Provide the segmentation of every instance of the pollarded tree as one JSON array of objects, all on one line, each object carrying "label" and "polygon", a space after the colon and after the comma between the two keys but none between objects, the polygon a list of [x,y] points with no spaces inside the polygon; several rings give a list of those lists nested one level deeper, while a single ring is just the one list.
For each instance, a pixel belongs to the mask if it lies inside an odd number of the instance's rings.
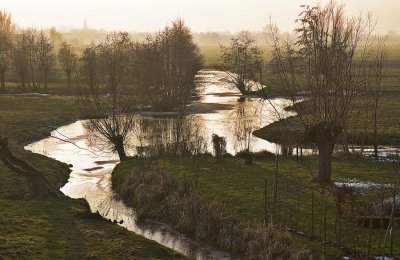
[{"label": "pollarded tree", "polygon": [[251,80],[255,80],[260,79],[260,75],[262,74],[262,65],[263,61],[262,57],[262,53],[257,46],[254,38],[248,33],[243,33],[238,36],[232,38],[229,46],[220,45],[221,52],[222,54],[220,59],[222,66],[228,73],[230,80],[238,89],[243,94],[248,94],[252,86]]},{"label": "pollarded tree", "polygon": [[132,43],[129,37],[128,33],[119,32],[108,35],[104,41],[97,45],[93,44],[85,49],[81,58],[78,71],[78,85],[80,92],[80,96],[83,106],[83,112],[90,122],[90,128],[98,136],[111,145],[111,149],[117,152],[121,161],[126,160],[125,144],[129,133],[132,129],[134,125],[133,107],[135,103],[133,92],[131,65]]},{"label": "pollarded tree", "polygon": [[[300,119],[306,130],[305,140],[316,144],[319,151],[319,161],[318,182],[329,182],[331,177],[331,162],[333,150],[338,136],[343,130],[343,124],[350,121],[351,111],[355,103],[365,90],[371,77],[369,75],[372,68],[371,63],[374,51],[374,38],[372,34],[374,27],[371,16],[354,18],[347,18],[344,13],[344,7],[332,1],[325,6],[306,7],[297,20],[298,27],[295,31],[298,39],[294,42],[289,40],[282,41],[279,37],[277,27],[271,24],[269,30],[272,42],[274,60],[279,71],[286,94],[291,98]],[[297,95],[302,92],[307,94],[306,102],[298,103]]]},{"label": "pollarded tree", "polygon": [[61,45],[59,50],[58,53],[58,59],[65,73],[67,80],[67,84],[69,91],[71,88],[71,84],[72,74],[76,67],[77,60],[77,56],[74,52],[71,45],[64,41]]},{"label": "pollarded tree", "polygon": [[5,93],[5,73],[7,69],[10,62],[11,57],[12,45],[12,40],[15,27],[11,19],[11,15],[8,13],[0,10],[0,92]]}]

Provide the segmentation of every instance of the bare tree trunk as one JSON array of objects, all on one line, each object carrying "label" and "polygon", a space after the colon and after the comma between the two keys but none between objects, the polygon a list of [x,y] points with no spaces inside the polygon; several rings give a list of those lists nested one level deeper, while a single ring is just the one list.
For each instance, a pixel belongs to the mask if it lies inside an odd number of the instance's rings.
[{"label": "bare tree trunk", "polygon": [[48,91],[48,76],[47,73],[44,77],[44,83],[45,93],[49,92]]},{"label": "bare tree trunk", "polygon": [[23,75],[21,78],[21,86],[24,91],[26,86],[25,78]]},{"label": "bare tree trunk", "polygon": [[329,182],[331,177],[331,164],[333,148],[333,143],[335,143],[328,140],[324,140],[326,141],[320,142],[317,144],[319,152],[319,166],[318,177],[318,181],[322,183]]},{"label": "bare tree trunk", "polygon": [[331,165],[332,155],[334,147],[337,137],[342,131],[342,127],[339,125],[331,125],[323,122],[316,125],[309,130],[306,134],[305,141],[315,142],[319,151],[319,167],[317,181],[321,183],[325,183],[330,182],[331,174]]},{"label": "bare tree trunk", "polygon": [[128,158],[127,157],[125,150],[122,136],[117,136],[116,139],[115,143],[115,147],[117,151],[118,155],[120,159],[120,161],[124,161]]},{"label": "bare tree trunk", "polygon": [[34,196],[40,196],[44,197],[51,196],[60,198],[65,196],[60,191],[51,185],[42,173],[26,162],[20,159],[15,157],[9,149],[8,144],[8,139],[4,137],[0,137],[0,160],[12,171],[26,178],[30,189],[31,194]]},{"label": "bare tree trunk", "polygon": [[0,70],[0,74],[1,88],[1,93],[5,93],[5,73],[6,69],[5,68],[1,68]]},{"label": "bare tree trunk", "polygon": [[68,90],[72,95],[71,84],[71,73],[67,73],[67,84]]},{"label": "bare tree trunk", "polygon": [[344,125],[343,134],[343,151],[346,153],[350,152],[349,151],[348,138],[348,121],[346,120],[344,120],[343,125]]},{"label": "bare tree trunk", "polygon": [[375,108],[374,115],[374,154],[376,158],[378,155],[378,148],[377,131],[377,111]]}]

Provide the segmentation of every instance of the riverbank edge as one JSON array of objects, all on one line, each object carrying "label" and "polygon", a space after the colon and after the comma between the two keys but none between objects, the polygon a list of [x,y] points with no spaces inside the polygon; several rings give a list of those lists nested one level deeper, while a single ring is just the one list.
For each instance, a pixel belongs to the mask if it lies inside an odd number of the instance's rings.
[{"label": "riverbank edge", "polygon": [[[130,180],[138,178],[135,157],[131,159],[117,164],[112,173],[112,189],[118,198],[126,205],[137,211],[139,221],[149,219],[164,223],[174,228],[179,232],[185,234],[194,239],[208,243],[213,246],[231,253],[237,257],[244,257],[244,259],[262,259],[269,255],[275,258],[279,257],[295,259],[305,259],[310,256],[310,252],[301,248],[294,244],[289,234],[273,226],[269,225],[265,226],[261,224],[239,221],[232,211],[227,209],[218,201],[210,201],[203,197],[192,184],[185,181],[181,182],[177,182],[168,172],[161,172],[148,174],[142,172],[142,177],[146,175],[146,181],[138,185],[132,184]],[[182,190],[178,191],[174,190],[172,192],[179,193],[178,197],[172,195],[175,203],[184,205],[182,211],[196,211],[197,204],[204,204],[198,207],[200,215],[215,215],[213,211],[207,211],[211,208],[219,214],[230,226],[228,231],[224,230],[224,223],[220,223],[211,230],[213,237],[205,230],[201,239],[195,238],[198,234],[190,231],[179,223],[176,223],[176,218],[166,215],[166,211],[180,212],[179,210],[175,210],[168,209],[169,202],[165,203],[166,198],[172,194],[164,194],[164,197],[157,196],[157,202],[163,201],[164,208],[157,208],[148,201],[140,206],[132,203],[132,199],[135,193],[138,189],[144,189],[149,191],[157,189],[161,189],[164,184],[172,181],[178,190],[183,189],[183,195],[181,194]],[[251,241],[262,240],[269,236],[262,246],[260,247],[244,243],[226,242],[234,244],[237,250],[218,244],[215,240],[215,236],[225,231],[229,234],[225,237],[238,237],[242,236],[248,238],[257,233]],[[276,248],[282,255],[274,255]],[[161,183],[157,183],[159,175],[162,178]],[[190,224],[198,223],[191,219]],[[190,201],[193,196],[195,202]],[[211,221],[211,225],[216,224]],[[212,220],[215,216],[209,218]],[[245,234],[241,234],[242,230]],[[253,254],[249,256],[249,252]]]},{"label": "riverbank edge", "polygon": [[[164,256],[173,259],[188,259],[185,256],[173,250],[118,226],[108,221],[97,214],[91,212],[90,207],[87,201],[83,199],[75,199],[67,197],[58,199],[50,198],[35,198],[25,195],[21,198],[17,193],[15,198],[9,197],[0,197],[1,203],[10,206],[9,214],[16,222],[21,215],[13,215],[15,205],[19,207],[15,214],[21,214],[19,211],[27,205],[41,203],[46,204],[38,214],[53,215],[53,211],[61,206],[62,207],[70,208],[65,210],[73,215],[70,216],[60,217],[58,221],[67,227],[71,225],[71,219],[84,226],[87,232],[92,232],[96,230],[99,232],[107,233],[112,230],[110,237],[123,241],[129,236],[133,236],[129,239],[128,245],[137,244],[138,249],[127,248],[117,255],[134,256],[143,259],[150,257],[163,258]],[[29,163],[35,163],[35,158],[39,159],[49,165],[49,169],[42,167],[38,168],[54,187],[62,187],[68,182],[71,171],[68,164],[49,157],[34,153],[25,149],[27,145],[41,140],[51,136],[51,132],[60,127],[71,124],[83,118],[77,114],[73,115],[68,111],[62,115],[58,115],[57,119],[46,122],[47,126],[31,124],[30,123],[35,122],[35,118],[30,118],[25,122],[30,128],[26,131],[31,134],[18,138],[11,135],[7,135],[12,145],[11,149],[16,154],[23,157]],[[7,242],[4,247],[0,247],[0,251],[4,250],[0,257],[14,257],[6,254],[8,250],[15,251],[11,248],[7,248]],[[52,239],[63,241],[68,239],[68,235],[59,234],[58,238]],[[18,95],[1,95],[0,98],[16,98],[18,101]],[[30,213],[29,217],[38,220],[44,216],[39,215],[35,217],[35,213]],[[52,96],[51,98],[64,101],[65,96]],[[104,240],[105,244],[109,243],[109,239],[105,237],[96,238],[96,240]],[[87,249],[82,251],[87,253],[86,257],[90,257],[93,252]],[[112,255],[115,248],[110,247],[108,254]],[[7,233],[0,234],[0,241],[2,240],[1,236],[7,237]],[[33,97],[31,98],[47,99],[48,97]],[[58,169],[54,170],[54,165],[59,165]],[[93,225],[92,229],[86,227],[91,224]],[[51,109],[51,107],[42,107],[42,109]],[[22,244],[20,250],[26,250]],[[6,226],[6,230],[14,230]],[[42,227],[45,229],[53,229],[50,227]],[[20,185],[25,186],[24,180]],[[77,252],[74,254],[78,255],[83,252]],[[21,177],[15,174],[16,178],[21,178]],[[21,189],[14,188],[17,192]],[[2,165],[0,165],[0,172],[2,169]],[[124,246],[118,249],[123,250]],[[27,257],[31,257],[28,252]],[[28,244],[34,243],[34,240]],[[147,251],[149,255],[145,255]],[[45,254],[48,252],[41,252]]]},{"label": "riverbank edge", "polygon": [[[259,129],[253,131],[253,135],[257,137],[265,140],[271,142],[286,145],[292,145],[301,144],[304,134],[304,130],[302,126],[297,121],[298,117],[294,116],[288,118],[280,120]],[[356,133],[347,133],[347,140],[349,140],[349,144],[361,146],[373,146],[374,142],[374,136],[372,132],[363,133],[360,132]],[[385,145],[389,145],[391,146],[396,145],[400,145],[400,135],[396,134],[386,134],[378,133],[377,136],[379,146]],[[337,139],[337,144],[339,145],[344,143],[344,138],[343,134],[340,134]]]}]

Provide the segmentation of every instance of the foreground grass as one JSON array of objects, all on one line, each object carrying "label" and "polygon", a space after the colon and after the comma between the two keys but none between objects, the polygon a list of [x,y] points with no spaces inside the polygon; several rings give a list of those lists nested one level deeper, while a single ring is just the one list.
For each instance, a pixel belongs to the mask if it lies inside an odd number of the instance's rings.
[{"label": "foreground grass", "polygon": [[[88,205],[82,200],[62,199],[34,199],[29,196],[25,179],[17,175],[0,163],[0,259],[38,259],[42,258],[51,259],[65,258],[70,259],[98,258],[135,259],[184,259],[185,257],[162,246],[97,217],[89,213]],[[42,171],[52,184],[58,187],[67,181],[69,174],[68,167],[64,164],[40,155],[34,154],[23,149],[24,145],[44,137],[55,127],[75,120],[79,114],[71,98],[55,96],[41,97],[35,97],[16,95],[0,95],[0,135],[7,136],[10,141],[10,147],[15,154],[33,165]]]},{"label": "foreground grass", "polygon": [[[305,237],[294,232],[293,237],[298,245],[302,245],[311,250],[315,257],[323,256],[324,246],[318,241],[322,238],[324,229],[321,219],[322,206],[320,196],[321,188],[310,181],[316,172],[317,166],[317,159],[312,157],[304,158],[302,163],[297,164],[295,159],[284,159],[279,162],[278,193],[278,205],[273,213],[272,194],[276,163],[275,158],[257,158],[252,166],[246,166],[241,158],[226,158],[218,162],[214,158],[206,156],[198,159],[199,168],[193,172],[191,159],[187,158],[150,159],[144,164],[150,171],[160,169],[171,173],[178,180],[191,180],[196,184],[202,195],[211,201],[217,200],[221,202],[229,209],[234,211],[241,220],[256,223],[263,223],[266,216],[268,222],[272,217],[275,224],[294,228],[305,233]],[[351,179],[361,181],[370,181],[378,183],[387,183],[391,181],[388,177],[392,166],[384,163],[375,163],[360,157],[348,156],[335,156],[333,164],[333,181],[344,181]],[[352,222],[343,221],[341,228],[341,243],[362,254],[367,254],[368,230]],[[327,241],[337,242],[336,216],[335,203],[330,195],[327,206]],[[365,189],[362,193],[357,192],[357,207],[365,204],[372,205],[378,201],[379,191],[373,189],[369,190]],[[132,177],[132,172],[137,167],[135,160],[122,163],[115,170],[121,182]],[[372,243],[371,248],[371,255],[378,255],[378,249],[380,229],[371,230]],[[327,256],[336,258],[350,253],[335,247],[327,246]],[[313,230],[315,239],[309,239],[311,220],[311,191],[315,197]],[[394,232],[394,254],[400,256],[400,231],[397,227]],[[265,216],[264,207],[264,190],[265,180],[267,184],[267,215]],[[388,196],[388,192],[384,195]]]}]

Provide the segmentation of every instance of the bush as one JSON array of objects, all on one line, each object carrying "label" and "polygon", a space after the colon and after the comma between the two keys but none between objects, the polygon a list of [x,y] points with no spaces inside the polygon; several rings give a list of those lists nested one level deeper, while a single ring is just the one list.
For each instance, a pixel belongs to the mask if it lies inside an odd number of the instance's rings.
[{"label": "bush", "polygon": [[215,156],[218,158],[226,154],[227,153],[226,148],[226,139],[225,137],[221,137],[215,134],[212,135],[212,140],[214,152]]}]

